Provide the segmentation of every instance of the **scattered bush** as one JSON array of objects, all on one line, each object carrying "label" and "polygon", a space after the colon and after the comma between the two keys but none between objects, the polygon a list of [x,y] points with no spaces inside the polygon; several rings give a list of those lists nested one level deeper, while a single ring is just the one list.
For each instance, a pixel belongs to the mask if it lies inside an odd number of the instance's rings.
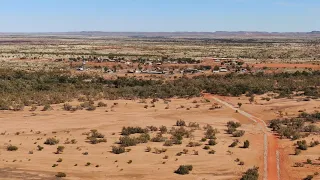
[{"label": "scattered bush", "polygon": [[297,145],[298,147],[297,148],[301,150],[307,150],[308,146],[307,147],[307,142],[304,140],[300,141],[297,141]]},{"label": "scattered bush", "polygon": [[7,151],[14,151],[18,150],[18,147],[13,145],[8,145],[7,147]]},{"label": "scattered bush", "polygon": [[238,145],[239,141],[237,140],[236,140],[230,145],[228,146],[230,147],[234,147]]},{"label": "scattered bush", "polygon": [[183,175],[188,174],[189,174],[189,172],[193,170],[193,166],[191,165],[180,165],[180,167],[174,172],[177,174]]},{"label": "scattered bush", "polygon": [[238,122],[230,121],[228,122],[227,123],[227,127],[236,128],[240,127],[242,125]]},{"label": "scattered bush", "polygon": [[217,144],[217,143],[214,139],[210,139],[208,142],[208,145],[213,146]]},{"label": "scattered bush", "polygon": [[44,144],[49,145],[55,145],[59,143],[59,140],[54,138],[47,138],[45,142],[44,143]]},{"label": "scattered bush", "polygon": [[177,120],[179,121],[176,121],[176,126],[186,126],[186,125],[185,121],[181,120]]},{"label": "scattered bush", "polygon": [[247,170],[242,177],[241,180],[258,180],[259,178],[259,174],[258,169],[260,168],[256,167],[254,167],[252,168]]},{"label": "scattered bush", "polygon": [[61,178],[62,177],[66,177],[66,173],[60,172],[59,172],[54,176]]},{"label": "scattered bush", "polygon": [[215,150],[211,150],[207,153],[211,154],[215,154],[216,151]]},{"label": "scattered bush", "polygon": [[126,136],[131,134],[140,133],[148,133],[148,130],[146,129],[144,129],[140,127],[123,127],[121,133],[121,135],[125,135]]},{"label": "scattered bush", "polygon": [[100,103],[99,101],[97,106],[100,107],[107,107],[107,104],[102,102],[101,100]]},{"label": "scattered bush", "polygon": [[235,137],[240,137],[244,135],[245,133],[245,131],[243,130],[237,130],[235,131],[231,134]]},{"label": "scattered bush", "polygon": [[165,126],[161,126],[159,129],[162,134],[167,133],[167,127]]},{"label": "scattered bush", "polygon": [[48,104],[44,105],[44,106],[42,110],[43,111],[48,111],[54,109]]},{"label": "scattered bush", "polygon": [[119,146],[120,147],[114,146],[112,148],[112,153],[116,154],[120,154],[125,152],[125,147]]},{"label": "scattered bush", "polygon": [[65,147],[63,146],[58,146],[57,149],[56,154],[60,154],[64,151]]},{"label": "scattered bush", "polygon": [[244,142],[243,148],[249,148],[250,142],[247,140],[245,141]]},{"label": "scattered bush", "polygon": [[63,160],[64,159],[60,158],[56,161],[58,162],[62,162]]},{"label": "scattered bush", "polygon": [[206,145],[206,147],[205,145],[203,149],[208,150],[210,149],[210,146]]}]

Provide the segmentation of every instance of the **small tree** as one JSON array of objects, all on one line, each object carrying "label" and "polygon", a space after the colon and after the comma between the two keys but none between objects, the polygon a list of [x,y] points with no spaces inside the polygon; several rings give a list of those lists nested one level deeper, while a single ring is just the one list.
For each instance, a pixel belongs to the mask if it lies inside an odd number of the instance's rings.
[{"label": "small tree", "polygon": [[237,103],[239,108],[241,108],[242,105],[243,104],[239,102]]}]

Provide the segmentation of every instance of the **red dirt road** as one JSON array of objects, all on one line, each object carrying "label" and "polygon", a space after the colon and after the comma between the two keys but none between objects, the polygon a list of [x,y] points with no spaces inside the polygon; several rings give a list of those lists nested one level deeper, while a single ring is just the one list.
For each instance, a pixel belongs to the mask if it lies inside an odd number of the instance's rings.
[{"label": "red dirt road", "polygon": [[[279,174],[280,169],[278,170],[277,154],[278,148],[278,140],[276,136],[269,131],[267,127],[265,122],[261,119],[257,118],[251,114],[248,113],[235,107],[231,104],[225,101],[215,97],[212,95],[208,94],[204,94],[204,97],[207,98],[213,99],[223,104],[228,107],[239,111],[239,113],[247,117],[256,123],[260,124],[262,128],[262,130],[267,136],[267,156],[264,163],[265,164],[267,165],[267,171],[263,178],[264,180],[268,179],[269,180],[279,180],[280,178],[280,172]],[[261,142],[264,143],[266,142]]]}]

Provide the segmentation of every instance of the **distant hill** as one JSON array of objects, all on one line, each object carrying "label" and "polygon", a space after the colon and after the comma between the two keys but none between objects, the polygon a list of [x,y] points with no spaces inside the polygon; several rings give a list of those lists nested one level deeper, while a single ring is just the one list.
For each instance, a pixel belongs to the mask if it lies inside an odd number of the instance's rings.
[{"label": "distant hill", "polygon": [[302,32],[271,32],[249,31],[227,31],[205,32],[114,32],[92,31],[80,31],[78,32],[63,32],[41,33],[0,33],[0,35],[29,35],[52,36],[78,36],[99,37],[103,36],[110,37],[121,37],[144,38],[144,37],[151,38],[232,38],[236,37],[241,38],[264,38],[268,37],[281,38],[289,37],[287,38],[308,37],[320,37],[320,31]]}]

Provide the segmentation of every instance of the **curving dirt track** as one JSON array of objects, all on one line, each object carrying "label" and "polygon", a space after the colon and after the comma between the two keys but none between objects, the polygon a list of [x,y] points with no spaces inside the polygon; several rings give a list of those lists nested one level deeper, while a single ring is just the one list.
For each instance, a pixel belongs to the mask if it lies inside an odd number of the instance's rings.
[{"label": "curving dirt track", "polygon": [[264,159],[264,166],[265,164],[264,171],[265,171],[263,177],[264,180],[280,180],[280,164],[279,166],[280,160],[278,156],[277,158],[278,147],[277,138],[268,128],[266,124],[263,120],[256,117],[251,114],[248,113],[233,106],[233,105],[210,94],[203,94],[205,98],[212,99],[234,110],[236,110],[241,114],[245,116],[253,121],[259,124],[261,129],[265,134],[267,138],[264,141],[265,147],[266,147],[264,151],[265,156]]}]

